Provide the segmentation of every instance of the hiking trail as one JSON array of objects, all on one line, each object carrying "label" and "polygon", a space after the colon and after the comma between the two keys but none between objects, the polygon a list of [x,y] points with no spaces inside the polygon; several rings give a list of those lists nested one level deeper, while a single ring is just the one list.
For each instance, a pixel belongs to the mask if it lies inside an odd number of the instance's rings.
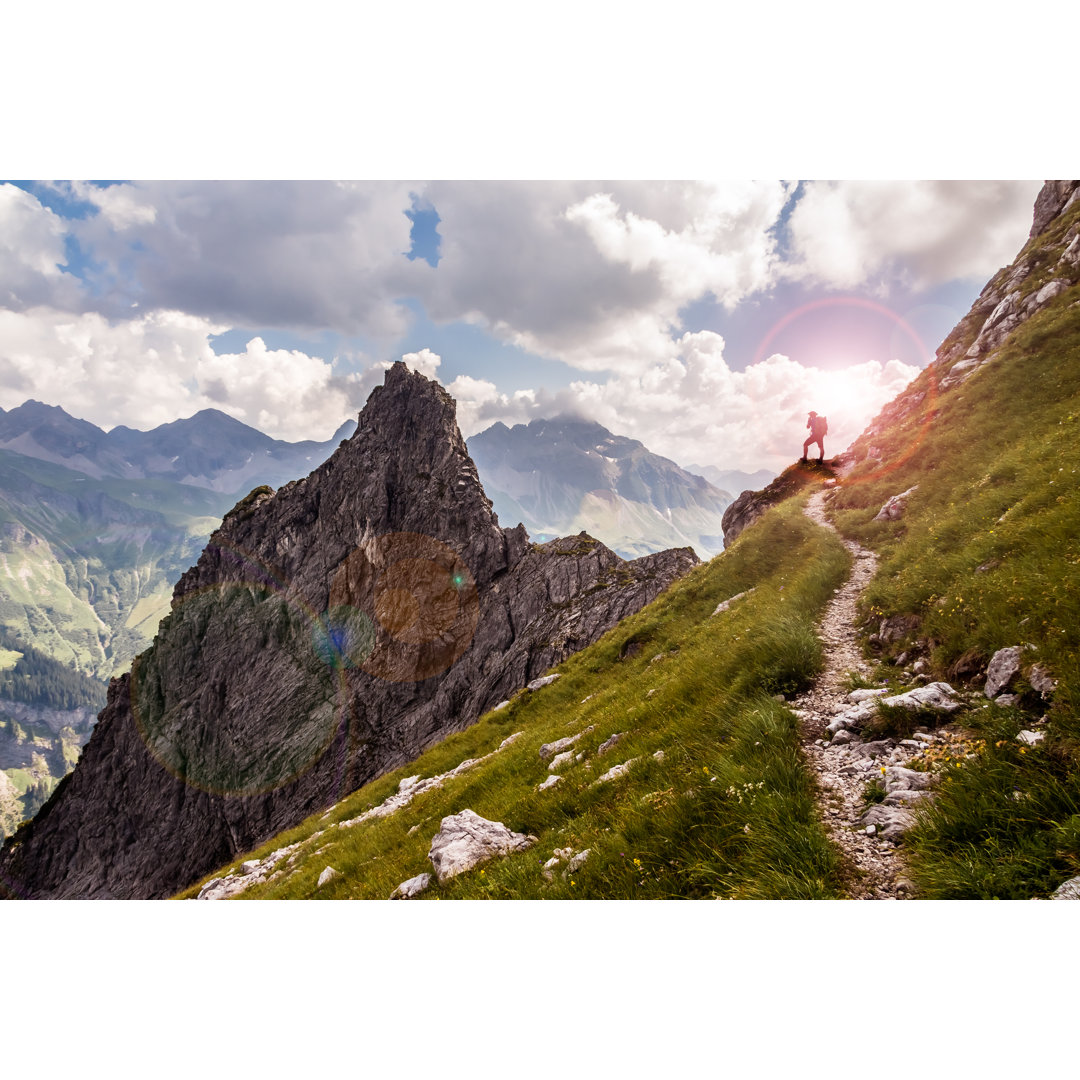
[{"label": "hiking trail", "polygon": [[[845,746],[827,746],[826,726],[836,715],[853,707],[848,695],[848,672],[870,675],[869,665],[863,660],[855,633],[856,599],[877,572],[877,555],[853,541],[840,537],[854,560],[850,575],[831,600],[817,629],[825,651],[825,667],[812,688],[793,701],[793,708],[801,723],[804,749],[821,787],[821,813],[828,832],[856,872],[850,885],[850,899],[902,899],[913,891],[905,877],[902,850],[894,842],[866,834],[859,820],[865,810],[864,797],[867,781],[878,776],[881,765],[894,763],[895,753],[866,754],[872,745],[856,741]],[[816,524],[837,532],[825,516],[824,503],[831,491],[827,488],[812,495],[803,511]]]}]

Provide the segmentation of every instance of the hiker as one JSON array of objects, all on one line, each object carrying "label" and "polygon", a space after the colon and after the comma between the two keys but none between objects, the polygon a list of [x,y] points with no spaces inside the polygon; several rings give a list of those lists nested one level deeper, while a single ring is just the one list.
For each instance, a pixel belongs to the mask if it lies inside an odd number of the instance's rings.
[{"label": "hiker", "polygon": [[824,447],[823,440],[828,430],[826,417],[820,416],[814,411],[810,411],[806,426],[810,431],[810,436],[805,440],[803,448],[803,455],[801,459],[803,463],[807,462],[807,450],[810,445],[816,443],[821,451],[817,463],[822,463],[824,459]]}]

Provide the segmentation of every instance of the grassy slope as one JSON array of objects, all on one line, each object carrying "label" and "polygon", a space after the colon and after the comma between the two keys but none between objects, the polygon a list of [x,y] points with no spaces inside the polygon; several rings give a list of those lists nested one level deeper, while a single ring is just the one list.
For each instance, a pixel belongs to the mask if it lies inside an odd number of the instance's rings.
[{"label": "grassy slope", "polygon": [[[802,760],[795,718],[772,695],[804,688],[820,666],[820,646],[812,626],[848,568],[848,556],[834,536],[809,524],[794,501],[770,513],[723,555],[698,568],[646,609],[621,623],[596,644],[558,667],[562,679],[453,735],[412,763],[350,794],[322,820],[316,816],[258,849],[256,858],[358,814],[392,795],[405,775],[433,776],[494,750],[514,731],[525,735],[485,763],[420,796],[394,816],[324,833],[309,843],[289,876],[245,893],[251,897],[386,898],[401,881],[432,868],[426,854],[442,817],[466,808],[540,838],[531,850],[491,862],[423,895],[447,898],[637,898],[700,897],[810,898],[838,896],[841,886],[839,862],[816,817],[811,780]],[[537,752],[540,745],[583,730],[596,725],[576,746],[587,754],[552,790],[535,791],[549,773]],[[591,849],[589,860],[570,879],[543,880],[541,866],[556,848]],[[636,757],[628,776],[597,787],[591,785],[607,768]],[[711,617],[718,602],[755,585],[757,590],[726,613]],[[615,748],[596,758],[596,747],[616,732],[628,732]],[[317,877],[330,864],[344,875],[318,890]],[[182,895],[196,895],[200,882]]]},{"label": "grassy slope", "polygon": [[[915,614],[923,621],[913,636],[929,640],[934,676],[956,679],[987,661],[998,648],[1028,643],[1023,670],[1038,662],[1061,681],[1050,709],[1022,682],[1022,709],[983,708],[967,718],[986,746],[975,758],[953,766],[934,806],[910,838],[913,875],[927,896],[943,898],[1020,898],[1046,894],[1080,869],[1080,592],[1080,502],[1076,491],[1080,456],[1080,328],[1080,287],[1074,287],[1015,331],[996,359],[956,388],[928,397],[910,417],[855,445],[858,451],[873,442],[896,467],[884,470],[867,461],[857,468],[833,501],[838,526],[882,553],[880,572],[864,598],[872,629],[880,615]],[[901,522],[871,521],[885,499],[918,483]],[[1046,712],[1046,741],[1026,750],[1014,738]],[[915,389],[932,390],[930,372],[923,372]]]}]

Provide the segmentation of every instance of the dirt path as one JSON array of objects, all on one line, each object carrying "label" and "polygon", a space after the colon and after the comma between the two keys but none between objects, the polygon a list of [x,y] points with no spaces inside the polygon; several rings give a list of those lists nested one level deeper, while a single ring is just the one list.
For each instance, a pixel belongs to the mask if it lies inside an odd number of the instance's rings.
[{"label": "dirt path", "polygon": [[[877,571],[877,555],[852,541],[840,538],[854,558],[853,571],[828,606],[817,631],[825,647],[825,668],[812,689],[795,700],[793,706],[802,723],[804,748],[822,789],[822,817],[830,834],[856,872],[849,893],[855,899],[903,898],[911,888],[903,876],[902,855],[894,843],[866,833],[859,823],[867,780],[876,775],[877,761],[860,755],[860,746],[827,746],[826,725],[839,713],[852,708],[847,689],[847,672],[870,674],[869,666],[862,658],[855,634],[856,599]],[[812,495],[804,511],[814,523],[836,531],[824,514],[824,502],[830,492],[824,490]]]}]

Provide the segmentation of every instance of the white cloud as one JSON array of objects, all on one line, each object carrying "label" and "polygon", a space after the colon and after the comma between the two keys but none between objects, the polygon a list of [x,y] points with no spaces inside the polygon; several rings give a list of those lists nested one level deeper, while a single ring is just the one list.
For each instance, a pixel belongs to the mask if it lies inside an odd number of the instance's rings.
[{"label": "white cloud", "polygon": [[44,303],[67,305],[78,302],[79,289],[75,279],[59,268],[67,262],[65,247],[66,224],[62,219],[40,203],[34,196],[11,184],[0,184],[0,304],[10,309],[18,310]]},{"label": "white cloud", "polygon": [[883,278],[897,278],[912,288],[926,288],[957,278],[987,278],[1013,259],[1028,237],[1034,200],[1042,184],[1038,181],[836,181],[807,183],[789,221],[794,259],[790,275],[820,281],[838,288],[852,288]]},{"label": "white cloud", "polygon": [[441,363],[441,357],[426,347],[417,352],[402,354],[402,359],[411,369],[432,379],[437,379],[437,370]]},{"label": "white cloud", "polygon": [[780,183],[510,182],[475,184],[448,182],[428,184],[425,193],[441,214],[442,260],[436,272],[417,272],[412,280],[433,319],[444,321],[463,318],[486,327],[503,340],[587,371],[640,371],[666,357],[679,326],[679,308],[711,292],[727,305],[769,286],[775,274],[775,225],[791,188]]},{"label": "white cloud", "polygon": [[409,316],[397,301],[406,291],[412,264],[404,257],[410,248],[410,192],[418,186],[404,181],[363,183],[279,182],[140,182],[100,188],[75,184],[71,193],[93,203],[101,212],[72,223],[72,230],[101,266],[94,278],[113,314],[138,303],[141,307],[181,310],[232,326],[326,330],[365,335],[388,342],[404,333]]},{"label": "white cloud", "polygon": [[39,308],[23,313],[0,310],[0,407],[11,408],[30,398],[39,398],[106,428],[122,423],[145,429],[213,406],[279,439],[328,439],[345,419],[355,414],[383,373],[373,368],[359,374],[337,375],[331,362],[293,350],[269,350],[261,338],[252,338],[242,353],[216,354],[208,337],[225,329],[202,318],[171,311],[155,311],[134,319],[112,322],[95,313],[72,316],[50,309]]}]

